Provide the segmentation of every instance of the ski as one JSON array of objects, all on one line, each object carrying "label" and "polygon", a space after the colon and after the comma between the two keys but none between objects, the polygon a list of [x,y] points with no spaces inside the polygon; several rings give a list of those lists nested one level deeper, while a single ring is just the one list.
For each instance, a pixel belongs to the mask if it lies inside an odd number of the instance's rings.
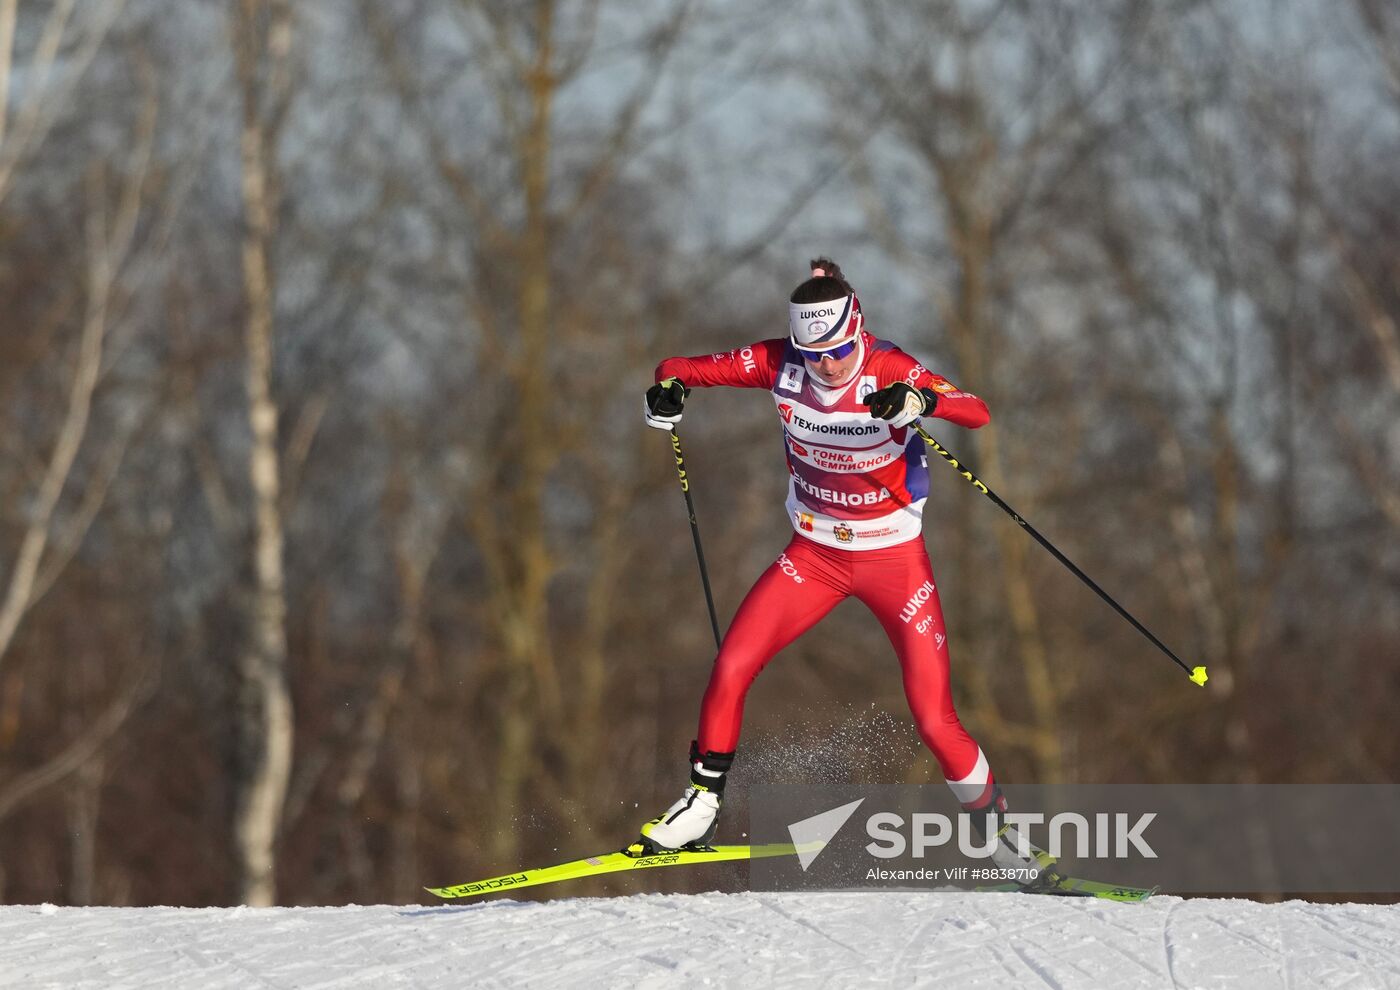
[{"label": "ski", "polygon": [[1141,903],[1157,893],[1160,887],[1142,888],[1090,880],[1071,876],[1056,876],[1053,882],[1041,885],[1020,885],[1009,883],[991,886],[980,886],[974,889],[978,892],[1014,892],[1053,896],[1090,897],[1126,903]]},{"label": "ski", "polygon": [[1051,894],[1061,892],[1070,896],[1088,896],[1123,902],[1142,902],[1154,895],[1160,889],[1157,885],[1149,888],[1142,888],[1066,876],[1061,878],[1051,889]]},{"label": "ski", "polygon": [[796,854],[797,850],[793,844],[755,845],[723,845],[698,849],[684,849],[657,854],[636,856],[623,852],[611,852],[538,869],[524,871],[451,886],[425,889],[442,899],[459,899],[628,870],[692,865],[709,862],[744,860]]}]

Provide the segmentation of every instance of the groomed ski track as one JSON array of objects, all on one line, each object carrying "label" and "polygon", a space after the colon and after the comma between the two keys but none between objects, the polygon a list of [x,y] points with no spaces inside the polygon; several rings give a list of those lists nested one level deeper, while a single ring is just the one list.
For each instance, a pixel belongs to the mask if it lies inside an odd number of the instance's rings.
[{"label": "groomed ski track", "polygon": [[528,902],[501,900],[461,905],[246,909],[0,907],[0,987],[388,988],[393,987],[746,987],[887,987],[1220,988],[1400,988],[1400,907],[1157,897],[1144,905],[1006,894],[857,893],[644,895]]}]

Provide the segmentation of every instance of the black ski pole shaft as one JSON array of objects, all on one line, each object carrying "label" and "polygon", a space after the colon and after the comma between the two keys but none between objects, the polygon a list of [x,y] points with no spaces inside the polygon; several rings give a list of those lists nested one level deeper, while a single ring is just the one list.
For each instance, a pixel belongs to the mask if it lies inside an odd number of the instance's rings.
[{"label": "black ski pole shaft", "polygon": [[1194,683],[1204,686],[1208,677],[1205,666],[1190,667],[1149,630],[1049,541],[981,481],[965,466],[927,432],[921,423],[915,423],[915,429],[928,445],[983,494],[1004,511],[1035,540],[1114,609],[1154,645],[1185,671]]},{"label": "black ski pole shaft", "polygon": [[717,649],[721,647],[721,636],[712,592],[699,532],[697,518],[678,434],[673,427],[670,435],[681,488],[685,499],[688,515],[710,619]]}]

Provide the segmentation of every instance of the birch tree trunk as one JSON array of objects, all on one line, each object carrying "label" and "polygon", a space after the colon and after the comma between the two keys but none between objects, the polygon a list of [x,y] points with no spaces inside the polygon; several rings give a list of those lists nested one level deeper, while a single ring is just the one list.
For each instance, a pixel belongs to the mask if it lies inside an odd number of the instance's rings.
[{"label": "birch tree trunk", "polygon": [[[283,5],[268,6],[259,0],[240,0],[236,11],[235,46],[242,100],[241,177],[244,217],[242,268],[245,296],[246,391],[252,441],[248,466],[254,513],[254,588],[249,615],[250,640],[239,662],[238,724],[240,765],[237,783],[235,832],[241,902],[253,906],[271,906],[276,900],[276,845],[283,815],[292,762],[294,719],[288,676],[288,654],[285,627],[286,610],[278,444],[278,407],[273,393],[274,287],[269,255],[275,231],[275,205],[271,163],[275,133],[264,114],[262,78],[267,64],[285,56],[289,30]],[[270,30],[264,24],[270,8],[274,22]]]}]

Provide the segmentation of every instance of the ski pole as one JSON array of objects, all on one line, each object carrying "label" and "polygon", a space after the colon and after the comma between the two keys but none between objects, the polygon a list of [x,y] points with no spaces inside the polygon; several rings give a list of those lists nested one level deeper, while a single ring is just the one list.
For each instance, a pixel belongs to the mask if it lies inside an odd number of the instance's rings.
[{"label": "ski pole", "polygon": [[921,423],[915,423],[915,429],[926,443],[976,488],[1006,513],[1059,561],[1086,584],[1150,641],[1186,672],[1193,683],[1204,686],[1208,678],[1206,666],[1189,667],[1178,656],[1033,527],[991,490],[925,430]]},{"label": "ski pole", "polygon": [[721,637],[709,577],[701,543],[695,509],[684,464],[682,450],[678,434],[673,426],[670,435],[678,474],[687,509],[710,619],[717,649],[721,647]]}]

